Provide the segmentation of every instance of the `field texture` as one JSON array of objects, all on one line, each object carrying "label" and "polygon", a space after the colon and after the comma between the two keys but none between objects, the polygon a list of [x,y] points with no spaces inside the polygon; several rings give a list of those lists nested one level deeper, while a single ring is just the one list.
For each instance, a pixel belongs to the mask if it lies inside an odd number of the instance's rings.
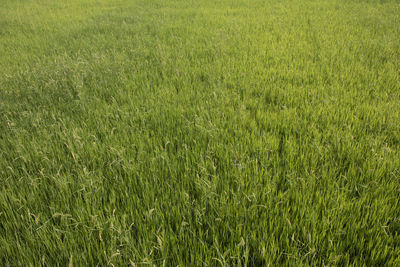
[{"label": "field texture", "polygon": [[0,0],[0,266],[7,266],[63,266],[128,265],[203,266],[236,265],[240,266],[377,265],[400,266],[400,1],[309,0]]}]

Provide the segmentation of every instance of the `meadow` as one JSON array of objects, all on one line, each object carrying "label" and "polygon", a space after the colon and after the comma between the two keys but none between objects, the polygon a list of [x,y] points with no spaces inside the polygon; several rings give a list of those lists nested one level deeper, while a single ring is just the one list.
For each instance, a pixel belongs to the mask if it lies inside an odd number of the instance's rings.
[{"label": "meadow", "polygon": [[71,0],[0,0],[0,266],[335,266],[400,266],[400,1],[386,0]]}]

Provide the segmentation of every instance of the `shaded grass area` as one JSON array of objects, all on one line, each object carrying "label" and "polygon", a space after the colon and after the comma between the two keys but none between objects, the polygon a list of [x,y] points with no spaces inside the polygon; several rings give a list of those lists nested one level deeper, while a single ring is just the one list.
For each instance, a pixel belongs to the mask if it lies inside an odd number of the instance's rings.
[{"label": "shaded grass area", "polygon": [[0,11],[0,256],[2,265],[124,265],[128,264],[181,265],[398,265],[400,257],[400,180],[400,5],[395,1],[217,1],[116,1],[75,0],[71,1],[26,0],[22,1],[3,1]]}]

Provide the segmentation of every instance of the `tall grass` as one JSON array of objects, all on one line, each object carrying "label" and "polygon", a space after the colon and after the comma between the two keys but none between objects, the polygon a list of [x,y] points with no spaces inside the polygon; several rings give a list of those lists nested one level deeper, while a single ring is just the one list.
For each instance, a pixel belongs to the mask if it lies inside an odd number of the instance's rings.
[{"label": "tall grass", "polygon": [[94,265],[139,266],[143,264],[172,266],[233,265],[246,266],[307,265],[400,265],[400,5],[398,1],[290,0],[204,0],[194,1],[172,0],[70,0],[1,0],[0,9],[0,264],[4,266],[49,265]]}]

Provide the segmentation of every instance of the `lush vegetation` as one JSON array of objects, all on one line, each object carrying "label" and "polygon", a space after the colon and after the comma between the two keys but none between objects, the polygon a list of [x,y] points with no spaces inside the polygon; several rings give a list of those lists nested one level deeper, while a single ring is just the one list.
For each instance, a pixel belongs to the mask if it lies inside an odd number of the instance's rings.
[{"label": "lush vegetation", "polygon": [[0,262],[1,266],[54,265],[137,265],[146,264],[171,266],[226,265],[356,265],[400,265],[400,1],[314,0],[192,0],[0,0]]}]

